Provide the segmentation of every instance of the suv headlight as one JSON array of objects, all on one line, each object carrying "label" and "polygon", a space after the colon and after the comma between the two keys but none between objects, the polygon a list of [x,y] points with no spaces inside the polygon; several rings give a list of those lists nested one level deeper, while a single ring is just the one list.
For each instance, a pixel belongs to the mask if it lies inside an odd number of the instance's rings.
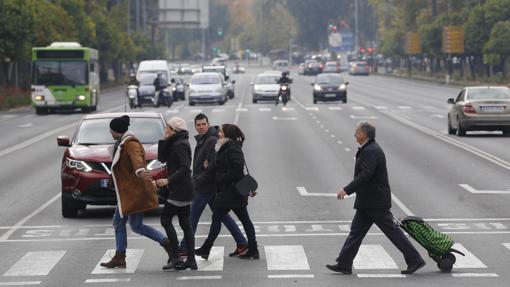
[{"label": "suv headlight", "polygon": [[154,170],[165,167],[166,165],[166,164],[159,161],[155,159],[148,164],[147,165],[147,169],[152,171],[153,170]]},{"label": "suv headlight", "polygon": [[346,89],[346,85],[344,84],[343,84],[339,86],[340,91],[341,90],[345,90]]},{"label": "suv headlight", "polygon": [[89,172],[93,169],[84,161],[71,159],[70,158],[66,158],[66,166],[69,168],[78,170],[80,171]]},{"label": "suv headlight", "polygon": [[315,84],[314,86],[314,90],[317,91],[321,91],[321,87],[319,85]]}]

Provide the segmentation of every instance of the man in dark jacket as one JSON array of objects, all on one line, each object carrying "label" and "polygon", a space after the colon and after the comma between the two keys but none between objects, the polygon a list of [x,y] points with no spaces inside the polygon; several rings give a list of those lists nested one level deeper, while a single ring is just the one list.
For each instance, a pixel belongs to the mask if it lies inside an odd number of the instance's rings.
[{"label": "man in dark jacket", "polygon": [[355,172],[353,181],[336,193],[339,200],[356,192],[355,206],[356,212],[351,225],[351,230],[336,261],[336,265],[325,265],[328,269],[345,274],[351,274],[353,261],[361,245],[363,239],[374,222],[380,229],[403,254],[408,267],[400,272],[404,274],[411,274],[424,266],[425,262],[421,256],[401,230],[393,220],[393,216],[390,210],[391,206],[391,195],[386,164],[385,154],[375,140],[375,127],[367,122],[358,122],[355,133],[356,141],[361,145],[356,155]]},{"label": "man in dark jacket", "polygon": [[[201,215],[208,204],[212,211],[212,205],[217,189],[214,175],[205,173],[204,163],[214,162],[215,151],[214,148],[218,139],[218,135],[217,127],[210,126],[206,115],[200,113],[194,118],[195,128],[198,134],[195,137],[197,143],[194,151],[193,164],[193,176],[195,192],[195,196],[191,204],[191,214],[190,218],[193,231],[196,232],[197,226]],[[236,223],[231,216],[227,215],[223,222],[236,241],[237,246],[235,250],[228,255],[230,256],[238,256],[247,250],[247,241]],[[182,239],[179,250],[186,250],[186,242]]]}]

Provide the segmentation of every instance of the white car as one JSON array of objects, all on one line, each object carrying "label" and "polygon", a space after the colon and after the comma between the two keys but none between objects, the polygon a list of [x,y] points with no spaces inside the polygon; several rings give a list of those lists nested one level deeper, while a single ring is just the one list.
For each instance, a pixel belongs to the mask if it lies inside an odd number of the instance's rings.
[{"label": "white car", "polygon": [[262,100],[268,100],[275,101],[278,96],[280,85],[277,83],[280,77],[280,74],[275,74],[263,73],[257,75],[254,82],[250,83],[252,86],[252,102],[255,103]]},{"label": "white car", "polygon": [[194,74],[191,78],[188,91],[188,97],[189,105],[192,106],[198,103],[217,103],[222,106],[227,100],[227,95],[226,84],[223,80],[222,76],[218,73],[210,72],[200,73]]}]

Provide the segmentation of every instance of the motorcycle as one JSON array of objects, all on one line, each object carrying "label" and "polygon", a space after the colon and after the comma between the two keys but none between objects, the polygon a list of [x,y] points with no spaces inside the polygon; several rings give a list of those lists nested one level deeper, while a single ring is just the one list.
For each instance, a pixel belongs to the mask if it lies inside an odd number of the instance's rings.
[{"label": "motorcycle", "polygon": [[137,107],[141,107],[139,102],[138,101],[138,86],[136,85],[129,85],[127,89],[127,94],[129,102],[129,105],[130,109],[134,109]]},{"label": "motorcycle", "polygon": [[289,99],[290,95],[289,84],[291,83],[286,84],[282,84],[284,83],[280,84],[280,87],[276,102],[276,105],[278,105],[280,98],[282,102],[285,107]]}]

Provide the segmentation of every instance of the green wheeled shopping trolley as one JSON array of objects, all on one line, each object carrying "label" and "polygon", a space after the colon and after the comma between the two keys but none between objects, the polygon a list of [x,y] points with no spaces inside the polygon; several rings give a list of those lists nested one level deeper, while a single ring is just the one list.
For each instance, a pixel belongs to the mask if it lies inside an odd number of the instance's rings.
[{"label": "green wheeled shopping trolley", "polygon": [[428,255],[436,262],[439,269],[444,272],[448,272],[451,271],[456,261],[455,253],[465,256],[462,252],[452,248],[454,241],[447,235],[435,230],[426,222],[422,218],[415,216],[408,216],[401,220],[395,219],[401,228],[405,231],[422,246],[428,251]]}]

